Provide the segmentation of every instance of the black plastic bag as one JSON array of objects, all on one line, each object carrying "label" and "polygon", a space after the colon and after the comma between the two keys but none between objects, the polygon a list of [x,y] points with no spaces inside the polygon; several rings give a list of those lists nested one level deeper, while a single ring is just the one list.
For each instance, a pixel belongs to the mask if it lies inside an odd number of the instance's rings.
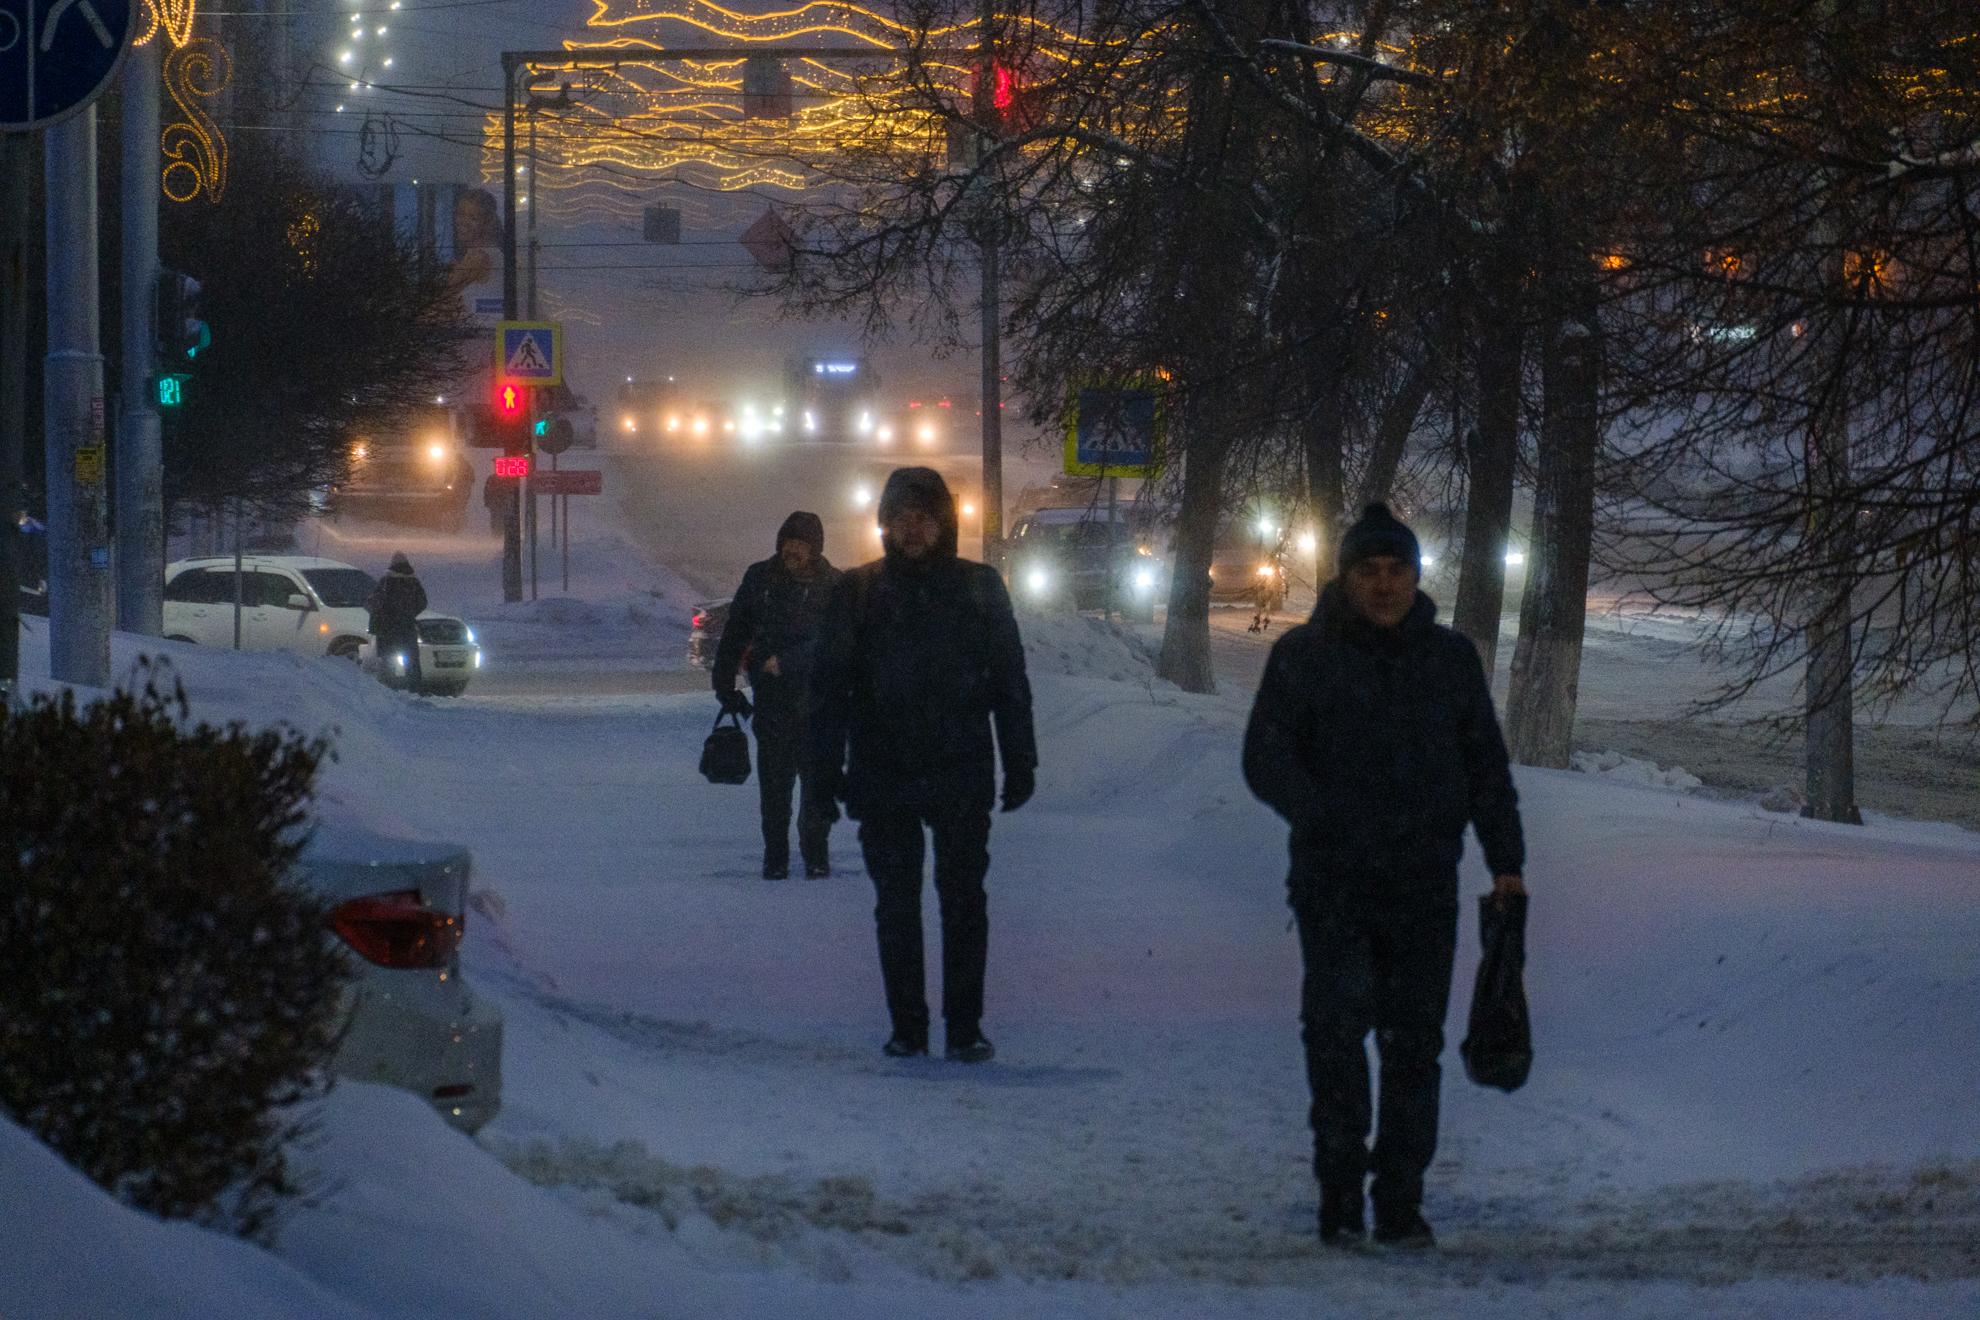
[{"label": "black plastic bag", "polygon": [[[700,772],[712,784],[743,784],[749,779],[751,768],[747,734],[743,730],[738,712],[722,712],[717,715],[713,731],[705,740],[699,766]],[[725,718],[732,722],[727,725],[722,724]]]},{"label": "black plastic bag", "polygon": [[1488,895],[1480,898],[1480,923],[1483,954],[1477,975],[1466,1038],[1460,1048],[1468,1077],[1475,1083],[1513,1092],[1526,1082],[1534,1059],[1528,1010],[1523,987],[1524,942],[1527,896],[1511,893],[1501,899]]}]

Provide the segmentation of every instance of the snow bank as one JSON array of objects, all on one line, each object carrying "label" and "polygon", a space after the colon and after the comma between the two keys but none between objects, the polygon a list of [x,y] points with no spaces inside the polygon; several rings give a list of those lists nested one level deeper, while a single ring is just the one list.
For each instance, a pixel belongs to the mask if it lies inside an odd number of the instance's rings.
[{"label": "snow bank", "polygon": [[1155,657],[1141,637],[1124,625],[1107,621],[1093,615],[1019,610],[1017,617],[1025,646],[1027,669],[1032,676],[1043,674],[1141,684],[1153,683]]},{"label": "snow bank", "polygon": [[1704,781],[1680,767],[1661,768],[1652,762],[1609,750],[1597,752],[1573,752],[1569,764],[1573,770],[1615,782],[1688,793],[1701,787]]},{"label": "snow bank", "polygon": [[341,1318],[362,1316],[365,1312],[296,1268],[243,1241],[209,1232],[185,1222],[162,1221],[118,1203],[15,1124],[0,1116],[0,1286],[0,1315],[21,1320],[90,1320],[111,1316],[142,1316],[149,1320],[208,1320],[216,1316],[261,1316]]}]

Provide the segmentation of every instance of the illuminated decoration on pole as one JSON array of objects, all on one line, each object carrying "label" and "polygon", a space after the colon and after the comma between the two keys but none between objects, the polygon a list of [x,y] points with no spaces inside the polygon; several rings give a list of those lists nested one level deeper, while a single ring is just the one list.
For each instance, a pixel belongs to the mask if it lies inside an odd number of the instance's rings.
[{"label": "illuminated decoration on pole", "polygon": [[218,96],[232,84],[232,59],[218,40],[197,36],[168,53],[162,64],[164,88],[185,119],[166,126],[161,133],[161,152],[168,162],[161,175],[164,194],[174,202],[185,203],[203,195],[212,204],[221,200],[227,183],[228,145],[225,136],[201,103]]},{"label": "illuminated decoration on pole", "polygon": [[139,23],[139,30],[133,44],[142,47],[162,30],[173,47],[182,48],[191,40],[197,0],[145,0]]}]

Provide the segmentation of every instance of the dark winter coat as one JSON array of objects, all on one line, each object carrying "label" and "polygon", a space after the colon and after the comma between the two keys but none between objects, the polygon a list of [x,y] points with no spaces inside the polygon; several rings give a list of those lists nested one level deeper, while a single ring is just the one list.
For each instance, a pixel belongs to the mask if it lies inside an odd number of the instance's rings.
[{"label": "dark winter coat", "polygon": [[828,606],[812,690],[809,763],[833,780],[844,766],[843,796],[854,819],[873,809],[904,808],[925,811],[988,811],[995,797],[994,754],[1000,750],[1004,770],[1036,768],[1037,756],[1022,645],[1006,589],[995,568],[958,558],[954,505],[939,477],[924,468],[896,473],[929,486],[908,493],[936,511],[943,531],[936,547],[917,561],[888,546],[883,559],[844,573]]},{"label": "dark winter coat", "polygon": [[[735,690],[739,672],[746,672],[759,708],[787,703],[801,717],[826,605],[841,573],[821,557],[814,559],[810,577],[797,578],[775,556],[749,566],[734,598],[717,648],[712,674],[714,690],[721,695]],[[761,666],[774,655],[778,660],[779,676],[765,675]]]},{"label": "dark winter coat", "polygon": [[417,644],[417,617],[428,608],[428,598],[422,585],[409,567],[402,569],[395,566],[384,575],[367,600],[371,633],[382,648],[390,644]]},{"label": "dark winter coat", "polygon": [[1337,582],[1326,589],[1311,621],[1284,634],[1273,648],[1246,732],[1242,763],[1248,786],[1290,823],[1293,890],[1348,877],[1435,878],[1454,875],[1467,822],[1474,826],[1493,874],[1519,874],[1524,862],[1522,833],[1507,753],[1478,654],[1469,640],[1435,622],[1435,604],[1420,591],[1400,628],[1383,631],[1356,615]]}]

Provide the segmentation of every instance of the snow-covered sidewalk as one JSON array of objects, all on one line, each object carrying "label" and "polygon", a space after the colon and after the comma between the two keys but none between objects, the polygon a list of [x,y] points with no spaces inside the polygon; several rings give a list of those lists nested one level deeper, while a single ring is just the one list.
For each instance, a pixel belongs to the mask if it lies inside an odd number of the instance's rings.
[{"label": "snow-covered sidewalk", "polygon": [[[1980,1312],[1980,1056],[1970,1041],[1980,1010],[1980,837],[1931,824],[1836,827],[1583,774],[1521,771],[1535,892],[1529,977],[1539,1058],[1531,1084],[1512,1097],[1473,1088],[1447,1053],[1444,1138],[1426,1206],[1445,1245],[1423,1260],[1320,1254],[1311,1236],[1313,1198],[1295,1017],[1298,960],[1283,901],[1284,831],[1237,777],[1245,697],[1191,698],[1150,680],[1135,648],[1087,620],[1027,619],[1043,758],[1038,799],[994,828],[988,1028],[1001,1056],[982,1068],[886,1060],[870,896],[849,828],[835,830],[833,880],[768,884],[755,877],[755,789],[710,787],[693,769],[711,706],[704,696],[432,702],[390,693],[337,664],[171,647],[200,716],[340,727],[342,756],[325,778],[325,811],[382,829],[470,844],[478,871],[465,974],[508,1018],[505,1110],[476,1143],[450,1132],[410,1097],[346,1085],[325,1106],[318,1199],[295,1210],[274,1256],[228,1248],[218,1269],[166,1284],[153,1314],[245,1313],[258,1287],[294,1314],[702,1316],[1701,1315],[1948,1315]],[[0,1228],[0,1314],[39,1315],[59,1248],[11,1208]],[[25,1160],[0,1142],[0,1204],[42,1204],[61,1172]],[[159,1257],[179,1249],[100,1198],[78,1225]],[[125,1272],[74,1294],[73,1314],[128,1313]],[[1449,1032],[1460,1037],[1477,937],[1467,914]]]}]

